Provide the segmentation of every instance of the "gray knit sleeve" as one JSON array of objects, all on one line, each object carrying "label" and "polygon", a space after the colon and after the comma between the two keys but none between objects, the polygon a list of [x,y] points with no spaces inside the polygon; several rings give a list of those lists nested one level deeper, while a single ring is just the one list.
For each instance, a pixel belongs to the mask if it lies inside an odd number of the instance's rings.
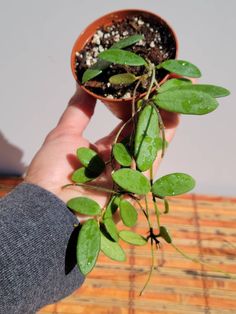
[{"label": "gray knit sleeve", "polygon": [[0,314],[32,314],[44,305],[56,302],[70,294],[81,285],[84,279],[77,267],[73,267],[75,264],[75,245],[76,233],[74,229],[74,224],[79,224],[74,215],[69,211],[64,203],[51,193],[35,185],[22,183],[4,198],[0,199]]}]

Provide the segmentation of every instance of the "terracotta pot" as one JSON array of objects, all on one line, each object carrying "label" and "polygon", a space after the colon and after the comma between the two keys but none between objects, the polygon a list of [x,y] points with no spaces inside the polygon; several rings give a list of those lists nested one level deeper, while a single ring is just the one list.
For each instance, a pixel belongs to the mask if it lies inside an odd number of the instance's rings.
[{"label": "terracotta pot", "polygon": [[[112,25],[113,21],[117,20],[121,20],[127,17],[136,15],[143,16],[151,20],[158,21],[165,25],[168,28],[174,39],[176,48],[175,58],[177,57],[178,47],[178,42],[175,33],[168,23],[159,16],[151,12],[144,11],[142,10],[131,9],[127,10],[124,10],[112,12],[103,16],[99,18],[93,22],[80,34],[75,43],[72,50],[71,57],[71,67],[74,78],[81,87],[81,88],[94,97],[102,101],[112,112],[115,116],[123,120],[127,120],[131,115],[131,106],[132,100],[131,98],[125,99],[109,99],[96,94],[92,92],[86,88],[78,81],[75,69],[76,57],[76,52],[82,50],[88,41],[90,41],[93,36],[100,27],[105,26]],[[168,74],[163,78],[162,82],[168,79]],[[140,95],[141,98],[144,95]]]}]

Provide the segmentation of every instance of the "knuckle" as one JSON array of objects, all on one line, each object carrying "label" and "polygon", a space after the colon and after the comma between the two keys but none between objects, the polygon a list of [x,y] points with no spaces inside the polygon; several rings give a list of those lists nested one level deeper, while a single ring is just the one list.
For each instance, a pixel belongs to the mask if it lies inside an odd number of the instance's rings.
[{"label": "knuckle", "polygon": [[75,137],[76,138],[80,137],[81,135],[78,131],[78,129],[73,126],[69,126],[65,129],[58,126],[49,132],[49,133],[46,137],[45,141],[52,141]]}]

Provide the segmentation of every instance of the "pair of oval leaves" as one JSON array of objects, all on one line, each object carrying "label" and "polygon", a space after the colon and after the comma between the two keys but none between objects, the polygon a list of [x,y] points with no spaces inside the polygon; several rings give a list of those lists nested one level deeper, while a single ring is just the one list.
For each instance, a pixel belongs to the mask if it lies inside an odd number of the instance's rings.
[{"label": "pair of oval leaves", "polygon": [[160,87],[158,91],[158,94],[153,97],[153,100],[157,106],[168,111],[186,114],[201,115],[209,113],[213,111],[218,107],[218,103],[215,98],[227,96],[231,93],[228,90],[222,87],[213,85],[205,84],[192,84],[191,81],[184,79],[170,79]]},{"label": "pair of oval leaves", "polygon": [[83,166],[72,173],[72,181],[73,181],[77,183],[85,183],[90,181],[94,179],[100,175],[103,171],[105,168],[105,164],[104,162],[95,151],[89,148],[82,147],[77,149],[77,157]]},{"label": "pair of oval leaves", "polygon": [[99,225],[97,221],[93,219],[89,219],[83,224],[79,233],[77,244],[76,254],[77,258],[77,264],[82,274],[87,275],[94,267],[96,263],[100,250],[104,251],[104,254],[113,259],[119,261],[124,261],[126,257],[125,253],[118,243],[110,240],[100,231]]},{"label": "pair of oval leaves", "polygon": [[[139,115],[135,136],[134,143],[134,154],[136,162],[137,168],[142,172],[147,170],[151,167],[157,156],[157,153],[160,148],[159,128],[158,115],[156,110],[154,106],[150,105],[146,105],[142,110]],[[132,158],[126,147],[121,143],[116,143],[113,147],[113,153],[114,157],[119,164],[126,167],[130,166],[132,162]]]},{"label": "pair of oval leaves", "polygon": [[[109,239],[101,232],[97,221],[93,219],[90,219],[83,224],[78,237],[76,254],[77,258],[77,264],[82,274],[87,275],[94,267],[96,263],[100,250],[106,255],[110,258],[117,261],[125,261],[126,257],[125,253],[119,244]],[[131,231],[123,230],[119,232],[119,237],[126,242],[130,244],[137,245],[146,245],[147,240],[140,235]]]},{"label": "pair of oval leaves", "polygon": [[195,186],[195,181],[190,175],[183,173],[174,173],[166,175],[156,180],[151,187],[149,180],[141,173],[139,171],[131,169],[127,169],[123,168],[118,170],[112,174],[113,180],[123,189],[128,192],[140,195],[145,195],[151,190],[154,195],[158,197],[162,198],[166,196],[174,196],[186,193],[192,190]]}]

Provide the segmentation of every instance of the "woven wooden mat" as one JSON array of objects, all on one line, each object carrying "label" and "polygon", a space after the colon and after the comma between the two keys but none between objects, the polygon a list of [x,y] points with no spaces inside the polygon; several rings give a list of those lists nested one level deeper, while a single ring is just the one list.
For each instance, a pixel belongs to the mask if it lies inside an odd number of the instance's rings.
[{"label": "woven wooden mat", "polygon": [[[236,281],[214,271],[207,267],[196,264],[182,257],[169,245],[163,243],[157,255],[156,261],[159,266],[144,294],[140,298],[139,293],[146,279],[150,266],[150,252],[147,248],[126,246],[127,260],[124,264],[113,262],[101,254],[97,265],[87,278],[83,286],[68,297],[57,303],[45,307],[36,314],[85,314],[89,313],[104,314],[188,314],[223,314],[236,313]],[[162,224],[167,226],[172,235],[177,246],[193,257],[202,258],[213,266],[220,268],[225,271],[236,274],[236,199],[216,197],[187,195],[170,199],[170,214],[162,217]],[[1,179],[0,184],[0,197],[10,190],[19,183],[19,179]],[[135,230],[145,235],[145,221],[141,220]]]}]

